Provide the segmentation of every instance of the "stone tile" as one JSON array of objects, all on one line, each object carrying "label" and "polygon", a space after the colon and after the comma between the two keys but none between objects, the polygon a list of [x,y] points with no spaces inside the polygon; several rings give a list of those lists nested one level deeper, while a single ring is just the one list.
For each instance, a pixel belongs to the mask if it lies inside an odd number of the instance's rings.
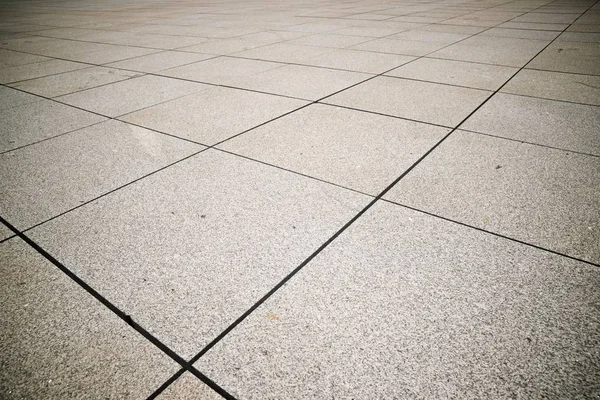
[{"label": "stone tile", "polygon": [[430,54],[432,57],[472,62],[476,62],[517,67],[521,67],[531,60],[541,50],[548,44],[548,41],[526,39],[495,37],[491,37],[478,35]]},{"label": "stone tile", "polygon": [[492,28],[481,33],[481,35],[486,36],[527,39],[542,40],[547,40],[547,41],[555,39],[560,33],[560,32],[542,30],[520,29],[496,28]]},{"label": "stone tile", "polygon": [[42,62],[23,65],[14,66],[0,69],[0,83],[4,84],[46,76],[90,67],[88,66],[90,65],[60,60],[51,60]]},{"label": "stone tile", "polygon": [[[334,34],[346,35],[355,36],[361,36],[366,37],[379,38],[401,32],[402,30],[406,30],[411,29],[411,27],[407,27],[403,29],[397,28],[391,28],[375,26],[354,26],[350,27],[345,27],[331,32]],[[415,27],[420,26],[420,24],[415,24]]]},{"label": "stone tile", "polygon": [[228,57],[219,57],[208,60],[170,69],[161,72],[162,75],[202,82],[225,85],[231,85],[237,82],[241,78],[245,78],[265,71],[283,66],[285,64],[256,60]]},{"label": "stone tile", "polygon": [[598,315],[600,274],[597,268],[380,201],[194,365],[237,398],[251,399],[264,397],[301,399],[362,398],[508,398],[512,396],[535,399],[542,393],[550,397],[584,398],[594,393],[594,384],[600,377],[597,367]]},{"label": "stone tile", "polygon": [[226,55],[252,49],[258,47],[265,46],[262,43],[254,41],[237,38],[229,38],[227,39],[218,39],[192,46],[180,48],[180,50],[188,52],[195,52],[213,55]]},{"label": "stone tile", "polygon": [[148,75],[132,79],[59,97],[56,100],[111,117],[116,117],[160,103],[207,89],[209,86],[197,83],[156,76]]},{"label": "stone tile", "polygon": [[488,90],[496,90],[509,79],[512,75],[518,71],[517,68],[465,62],[450,60],[427,58],[420,58],[385,74],[391,76],[429,81],[433,82],[456,85]]},{"label": "stone tile", "polygon": [[555,71],[596,75],[600,75],[600,63],[597,62],[600,55],[600,43],[568,42],[554,42],[534,59],[528,66],[530,68]]},{"label": "stone tile", "polygon": [[12,236],[14,236],[13,232],[7,227],[0,223],[0,241],[2,241]]},{"label": "stone tile", "polygon": [[423,56],[435,51],[445,46],[445,44],[393,39],[384,39],[379,39],[349,47],[350,49],[386,53],[398,54],[414,56]]},{"label": "stone tile", "polygon": [[582,103],[600,106],[600,76],[562,73],[524,69],[515,76],[502,90],[503,92],[552,99]]},{"label": "stone tile", "polygon": [[103,85],[128,79],[140,75],[134,72],[129,72],[111,68],[97,67],[90,67],[60,74],[19,82],[11,85],[13,87],[32,93],[51,98]]},{"label": "stone tile", "polygon": [[208,145],[212,145],[302,106],[307,103],[303,101],[265,94],[227,88],[214,87],[187,97],[165,103],[121,117],[122,120],[195,141]]},{"label": "stone tile", "polygon": [[387,194],[386,198],[442,216],[568,255],[596,263],[600,262],[600,222],[597,217],[597,211],[600,206],[600,190],[597,184],[600,173],[600,158],[460,131],[457,131]]},{"label": "stone tile", "polygon": [[292,65],[287,65],[280,68],[272,69],[237,81],[232,85],[237,87],[303,99],[313,100],[317,100],[360,82],[372,76],[361,73],[320,68],[308,66]]},{"label": "stone tile", "polygon": [[292,44],[323,47],[342,49],[354,45],[372,40],[372,38],[361,36],[354,36],[322,33],[314,35],[306,36],[296,39],[288,41],[287,43]]},{"label": "stone tile", "polygon": [[544,23],[555,24],[559,23],[565,24],[569,24],[575,21],[580,14],[553,13],[547,13],[541,12],[537,13],[533,12],[532,13],[528,13],[518,17],[514,18],[513,21],[518,22],[529,22]]},{"label": "stone tile", "polygon": [[163,70],[208,59],[214,57],[211,55],[173,51],[166,51],[164,52],[156,53],[145,56],[130,59],[109,64],[107,65],[117,68],[124,68],[122,69],[151,73],[156,73]]},{"label": "stone tile", "polygon": [[449,86],[389,77],[378,77],[329,98],[325,102],[327,103],[381,113],[409,119],[452,127],[458,124],[491,94],[490,92],[473,89]]},{"label": "stone tile", "polygon": [[8,108],[15,107],[35,102],[41,101],[42,98],[20,91],[4,86],[0,86],[0,110]]},{"label": "stone tile", "polygon": [[563,149],[591,154],[600,155],[600,138],[595,134],[600,128],[600,115],[597,107],[499,93],[489,101],[460,127],[464,129],[500,136],[516,140],[556,147]]},{"label": "stone tile", "polygon": [[2,276],[0,280],[1,320],[7,322],[0,324],[2,366],[0,373],[0,390],[4,398],[39,398],[54,399],[77,398],[116,398],[129,399],[144,398],[151,394],[152,388],[158,386],[177,370],[177,366],[173,361],[77,285],[58,269],[35,252],[20,239],[14,238],[0,244],[0,259],[2,263]]},{"label": "stone tile", "polygon": [[68,56],[68,59],[93,64],[105,64],[114,62],[143,56],[160,52],[162,50],[137,47],[117,46],[110,46],[103,50],[81,54],[77,54]]},{"label": "stone tile", "polygon": [[42,56],[3,49],[0,49],[0,68],[12,67],[17,66],[36,63],[52,60],[50,58]]},{"label": "stone tile", "polygon": [[23,146],[103,121],[106,118],[48,100],[36,102],[6,109],[0,111],[0,119],[2,123],[0,127],[0,153]]},{"label": "stone tile", "polygon": [[220,148],[255,159],[373,195],[378,194],[428,150],[450,130],[446,129],[399,119],[323,105],[312,105],[224,143]]},{"label": "stone tile", "polygon": [[546,23],[524,22],[516,22],[510,21],[498,25],[499,28],[522,29],[540,30],[553,31],[561,32],[569,26],[568,24],[556,24]]},{"label": "stone tile", "polygon": [[431,32],[437,32],[458,34],[462,34],[473,35],[481,32],[486,30],[488,28],[480,27],[469,26],[459,25],[427,25],[418,29],[421,30]]},{"label": "stone tile", "polygon": [[29,231],[32,238],[91,285],[106,294],[107,298],[185,359],[189,359],[313,252],[369,202],[370,198],[353,192],[214,150],[209,150]]},{"label": "stone tile", "polygon": [[246,58],[278,62],[287,63],[300,63],[304,60],[332,51],[332,49],[316,47],[314,46],[305,46],[282,43],[278,43],[276,44],[270,45],[235,53],[235,56]]},{"label": "stone tile", "polygon": [[399,66],[415,59],[414,57],[394,54],[387,54],[345,49],[341,49],[303,61],[304,64],[328,68],[333,68],[373,74],[379,74],[397,66]]},{"label": "stone tile", "polygon": [[394,39],[415,41],[448,44],[456,42],[464,39],[470,36],[469,34],[452,33],[444,32],[434,32],[423,29],[424,30],[419,29],[402,32],[397,34],[389,37],[389,39]]},{"label": "stone tile", "polygon": [[201,381],[189,372],[186,372],[163,391],[157,398],[159,400],[196,400],[200,399],[205,400],[222,400],[222,397]]},{"label": "stone tile", "polygon": [[576,32],[563,32],[556,41],[563,42],[585,42],[596,43],[600,42],[600,33]]},{"label": "stone tile", "polygon": [[0,214],[21,231],[108,192],[202,149],[200,146],[118,121],[112,120],[0,155],[0,168],[3,184],[0,190]]}]

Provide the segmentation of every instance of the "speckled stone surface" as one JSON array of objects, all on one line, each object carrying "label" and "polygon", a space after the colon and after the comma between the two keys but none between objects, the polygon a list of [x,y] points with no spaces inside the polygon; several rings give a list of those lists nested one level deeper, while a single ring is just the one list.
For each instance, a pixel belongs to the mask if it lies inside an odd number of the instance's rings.
[{"label": "speckled stone surface", "polygon": [[593,398],[598,392],[597,382],[600,378],[600,320],[598,315],[600,274],[599,268],[558,256],[387,203],[379,202],[194,365],[238,399],[425,398]]},{"label": "speckled stone surface", "polygon": [[[213,399],[230,394],[237,399],[600,399],[597,276],[588,265],[600,262],[599,121],[600,4],[592,0],[436,0],[284,1],[19,0],[0,3],[0,218],[37,239],[42,247],[100,292],[116,308],[146,329],[149,336],[132,339],[117,332],[98,347],[93,340],[105,330],[89,304],[97,304],[85,290],[61,287],[61,272],[25,294],[43,299],[36,314],[0,300],[0,314],[25,325],[26,336],[5,336],[15,324],[0,323],[0,399],[126,398]],[[189,373],[174,377],[175,363],[164,369],[154,360],[154,340],[162,341],[187,361],[216,339],[220,341],[196,365],[226,390],[216,392]],[[16,275],[0,260],[0,283],[23,291],[18,278],[36,263],[12,250],[7,253]],[[0,247],[18,240],[0,225]],[[253,307],[262,296],[280,287],[275,296],[255,312]],[[283,278],[306,261],[306,268],[280,289]],[[233,321],[250,312],[250,318],[231,331]],[[376,196],[401,178],[383,200]],[[6,364],[28,366],[16,375]],[[31,273],[32,281],[46,275]]]},{"label": "speckled stone surface", "polygon": [[0,214],[17,228],[23,230],[121,186],[193,153],[202,150],[203,146],[183,141],[142,128],[117,121],[112,120],[72,132],[54,139],[42,142],[0,155],[0,175],[2,182],[0,189]]},{"label": "speckled stone surface", "polygon": [[507,94],[497,94],[472,115],[461,127],[465,129],[527,142],[595,155],[600,155],[600,136],[596,134],[600,129],[600,111],[599,107]]},{"label": "speckled stone surface", "polygon": [[600,207],[600,158],[553,149],[461,131],[456,131],[426,160],[418,166],[387,194],[386,198],[407,205],[575,257],[596,263],[600,262],[600,221],[597,217],[597,212]]},{"label": "speckled stone surface", "polygon": [[222,400],[223,398],[209,387],[189,372],[186,372],[160,394],[157,397],[158,400]]},{"label": "speckled stone surface", "polygon": [[0,260],[2,273],[0,280],[0,325],[2,364],[0,371],[0,396],[4,399],[88,399],[109,398],[132,399],[144,398],[178,369],[176,363],[154,346],[21,240],[14,238],[0,244]]},{"label": "speckled stone surface", "polygon": [[390,184],[447,133],[449,129],[388,117],[324,105],[311,105],[311,106],[226,142],[219,146],[223,149],[363,192],[375,196]]},{"label": "speckled stone surface", "polygon": [[209,86],[198,83],[172,79],[170,78],[147,75],[100,87],[94,88],[63,96],[57,97],[58,101],[110,117],[116,117],[184,96],[207,89]]},{"label": "speckled stone surface", "polygon": [[240,133],[307,104],[305,101],[249,91],[218,87],[211,87],[205,91],[180,99],[168,102],[124,116],[122,120],[198,142],[207,145],[213,145]]},{"label": "speckled stone surface", "polygon": [[75,272],[105,293],[107,297],[185,358],[190,358],[315,250],[370,201],[370,197],[214,150],[209,150],[29,231],[32,237]]},{"label": "speckled stone surface", "polygon": [[104,117],[48,100],[44,100],[0,110],[0,118],[3,122],[0,126],[0,153],[10,150],[56,136],[104,121]]},{"label": "speckled stone surface", "polygon": [[492,94],[487,91],[389,77],[377,77],[362,84],[328,98],[323,102],[337,105],[369,111],[451,127],[456,126],[486,99]]}]

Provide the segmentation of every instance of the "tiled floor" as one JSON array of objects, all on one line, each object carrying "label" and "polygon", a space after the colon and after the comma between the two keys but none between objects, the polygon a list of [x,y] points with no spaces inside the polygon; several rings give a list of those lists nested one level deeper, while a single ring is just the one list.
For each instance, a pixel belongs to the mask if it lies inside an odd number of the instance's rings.
[{"label": "tiled floor", "polygon": [[219,1],[84,0],[0,1],[0,399],[449,399],[600,399],[600,4],[593,0],[497,0]]}]

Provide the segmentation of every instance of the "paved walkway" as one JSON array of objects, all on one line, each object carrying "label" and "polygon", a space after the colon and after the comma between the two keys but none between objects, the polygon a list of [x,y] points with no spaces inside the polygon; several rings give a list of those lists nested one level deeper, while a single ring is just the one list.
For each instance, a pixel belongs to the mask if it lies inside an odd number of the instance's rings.
[{"label": "paved walkway", "polygon": [[5,399],[450,399],[600,399],[600,4],[592,0],[444,0],[216,1],[98,0],[1,1],[0,10],[0,398]]}]

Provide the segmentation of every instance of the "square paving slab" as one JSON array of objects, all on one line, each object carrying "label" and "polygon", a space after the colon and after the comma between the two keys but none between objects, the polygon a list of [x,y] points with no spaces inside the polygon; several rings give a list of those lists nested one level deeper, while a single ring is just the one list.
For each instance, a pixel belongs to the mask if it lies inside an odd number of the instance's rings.
[{"label": "square paving slab", "polygon": [[517,140],[600,156],[600,138],[597,134],[600,129],[600,108],[593,106],[506,94],[497,94],[472,115],[460,128]]},{"label": "square paving slab", "polygon": [[327,103],[364,110],[425,122],[452,127],[457,125],[490,96],[491,92],[480,90],[388,77],[377,77],[324,100]]},{"label": "square paving slab", "polygon": [[323,105],[312,105],[295,113],[286,116],[222,144],[220,148],[262,161],[373,195],[378,194],[447,133],[449,129],[358,111]]},{"label": "square paving slab", "polygon": [[597,268],[393,205],[379,202],[194,365],[239,399],[285,398],[302,399],[359,398],[427,398],[536,397],[593,396],[600,375],[597,365],[600,354],[596,345],[600,339],[598,317],[600,272]]},{"label": "square paving slab", "polygon": [[600,158],[461,131],[456,131],[426,160],[418,166],[384,197],[388,199],[435,214],[591,262],[600,263],[600,221],[597,216],[600,205]]},{"label": "square paving slab", "polygon": [[15,107],[0,110],[0,118],[3,122],[0,126],[0,153],[27,145],[75,130],[104,121],[104,117],[81,110],[49,100],[43,100]]},{"label": "square paving slab", "polygon": [[290,272],[369,202],[370,197],[211,149],[182,162],[29,231],[32,237],[68,267],[103,293],[114,303],[184,358],[191,358],[280,280]]},{"label": "square paving slab", "polygon": [[111,117],[116,117],[160,103],[207,89],[209,86],[197,83],[150,75],[148,75],[86,90],[57,98],[58,101]]},{"label": "square paving slab", "polygon": [[212,87],[204,91],[176,100],[165,103],[123,116],[122,120],[194,141],[207,145],[212,145],[308,104],[307,102],[283,97],[243,90],[217,87]]},{"label": "square paving slab", "polygon": [[121,186],[202,149],[201,146],[121,122],[112,120],[81,129],[59,137],[9,152],[0,155],[0,174],[3,184],[0,190],[0,214],[20,230],[25,229]]},{"label": "square paving slab", "polygon": [[34,398],[61,399],[77,397],[135,399],[144,398],[152,393],[153,386],[157,386],[177,370],[178,365],[142,336],[71,280],[67,276],[18,238],[13,238],[0,244],[0,261],[2,265],[0,324],[2,363],[0,371],[0,389],[3,398]]}]

